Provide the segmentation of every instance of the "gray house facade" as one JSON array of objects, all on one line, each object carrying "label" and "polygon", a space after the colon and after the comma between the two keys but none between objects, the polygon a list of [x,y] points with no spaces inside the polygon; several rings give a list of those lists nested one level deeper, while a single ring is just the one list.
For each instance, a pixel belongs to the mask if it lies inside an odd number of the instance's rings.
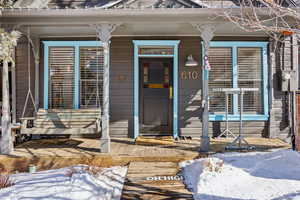
[{"label": "gray house facade", "polygon": [[[284,44],[279,44],[263,32],[248,33],[217,15],[227,9],[234,9],[236,5],[231,1],[225,1],[222,8],[203,1],[181,0],[157,0],[145,1],[141,0],[131,1],[124,0],[104,1],[57,1],[53,0],[33,1],[20,1],[15,2],[14,8],[1,10],[1,27],[20,30],[23,34],[15,50],[15,67],[10,69],[12,118],[14,124],[24,122],[27,117],[33,117],[33,124],[26,121],[24,134],[100,134],[104,145],[110,138],[146,136],[150,135],[199,138],[202,134],[203,126],[203,111],[206,103],[203,94],[204,79],[208,78],[208,86],[209,100],[207,104],[209,113],[209,135],[215,137],[220,135],[225,128],[226,118],[226,101],[225,94],[221,89],[253,88],[244,93],[243,124],[243,134],[248,137],[265,137],[285,139],[289,140],[295,128],[292,123],[295,115],[294,101],[290,92],[298,89],[298,76],[297,71],[299,63],[298,43],[295,36],[286,36]],[[238,94],[230,94],[228,98],[228,114],[229,128],[236,134],[239,128],[240,103]],[[292,71],[293,79],[284,80],[283,73]],[[78,121],[70,123],[69,118],[78,115]],[[95,120],[101,118],[98,124],[91,124],[91,119]]]}]

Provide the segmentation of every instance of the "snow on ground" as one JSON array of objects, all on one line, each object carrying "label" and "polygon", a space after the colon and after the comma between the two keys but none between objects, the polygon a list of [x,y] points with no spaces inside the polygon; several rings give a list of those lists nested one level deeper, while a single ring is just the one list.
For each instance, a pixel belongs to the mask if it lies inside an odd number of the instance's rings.
[{"label": "snow on ground", "polygon": [[8,188],[0,189],[0,199],[4,200],[53,200],[107,200],[120,199],[124,181],[127,171],[127,167],[115,167],[103,169],[99,174],[95,175],[83,169],[87,166],[81,165],[73,167],[77,171],[71,176],[67,176],[71,168],[65,168],[54,170],[43,171],[31,174],[29,173],[16,174],[11,176],[16,184],[13,186]]},{"label": "snow on ground", "polygon": [[300,153],[290,150],[275,150],[271,152],[232,153],[216,154],[209,158],[207,158],[184,162],[180,164],[183,169],[183,173],[186,185],[194,192],[194,199],[199,200],[265,200],[300,200]]}]

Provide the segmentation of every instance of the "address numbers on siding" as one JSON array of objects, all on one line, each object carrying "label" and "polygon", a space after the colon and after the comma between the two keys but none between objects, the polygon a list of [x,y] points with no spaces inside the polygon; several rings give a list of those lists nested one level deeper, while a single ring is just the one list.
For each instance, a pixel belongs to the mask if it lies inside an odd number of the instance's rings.
[{"label": "address numbers on siding", "polygon": [[197,71],[182,71],[181,74],[181,79],[184,80],[195,80],[200,79],[200,75],[202,75]]}]

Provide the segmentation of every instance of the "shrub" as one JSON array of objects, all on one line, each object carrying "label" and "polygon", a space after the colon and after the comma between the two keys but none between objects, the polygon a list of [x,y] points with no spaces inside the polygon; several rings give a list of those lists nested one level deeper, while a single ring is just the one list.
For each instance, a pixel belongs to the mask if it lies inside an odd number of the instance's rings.
[{"label": "shrub", "polygon": [[65,174],[66,176],[71,178],[74,174],[79,173],[87,173],[93,176],[96,176],[102,172],[102,168],[98,167],[90,166],[84,166],[83,168],[79,168],[77,169],[74,167],[70,167]]},{"label": "shrub", "polygon": [[73,167],[70,167],[66,172],[65,174],[66,176],[71,178],[74,174],[78,173],[78,170]]},{"label": "shrub", "polygon": [[14,185],[15,185],[14,181],[12,180],[11,179],[9,175],[0,175],[0,189],[1,189],[13,186]]},{"label": "shrub", "polygon": [[203,162],[204,168],[206,170],[212,172],[216,172],[220,173],[222,170],[224,163],[224,161],[219,159],[214,159],[216,158],[212,159],[210,158],[208,159]]}]

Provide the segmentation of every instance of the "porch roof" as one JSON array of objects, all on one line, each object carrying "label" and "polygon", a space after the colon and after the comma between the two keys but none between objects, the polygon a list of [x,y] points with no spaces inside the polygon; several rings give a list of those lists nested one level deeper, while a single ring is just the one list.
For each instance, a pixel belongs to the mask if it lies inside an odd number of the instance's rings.
[{"label": "porch roof", "polygon": [[[22,27],[31,26],[31,34],[35,34],[41,37],[72,36],[95,36],[95,31],[90,25],[102,23],[117,23],[121,24],[112,35],[115,36],[127,36],[131,35],[146,36],[169,36],[173,35],[180,36],[199,36],[199,33],[190,23],[209,23],[216,24],[217,28],[215,36],[243,36],[266,36],[263,32],[252,33],[248,33],[240,29],[232,23],[227,21],[222,17],[217,16],[225,11],[221,8],[207,8],[203,9],[199,8],[169,9],[138,9],[134,10],[130,9],[101,9],[97,8],[85,9],[4,9],[0,18],[3,24],[9,24],[18,27]],[[239,8],[232,8],[231,12],[240,12]],[[262,9],[260,14],[265,15],[269,14]]]},{"label": "porch roof", "polygon": [[[75,0],[77,1],[69,0],[15,0],[14,6],[17,7],[45,8],[57,8],[61,9],[70,8],[90,8],[94,7],[101,8],[113,9],[124,8],[134,8],[132,9],[139,8],[230,8],[239,6],[239,1],[231,0]],[[300,7],[300,0],[285,0],[281,1],[282,5],[290,7]]]},{"label": "porch roof", "polygon": [[26,0],[18,0],[13,6],[20,7],[51,8],[58,8],[62,9],[67,8],[90,8],[92,7],[114,9],[117,8],[130,8],[151,7],[155,8],[166,7],[171,8],[171,7],[175,8],[179,8],[183,7],[187,8],[192,7],[198,8],[203,7],[203,3],[198,0],[78,0],[74,1],[70,0],[30,0],[32,1]]}]

